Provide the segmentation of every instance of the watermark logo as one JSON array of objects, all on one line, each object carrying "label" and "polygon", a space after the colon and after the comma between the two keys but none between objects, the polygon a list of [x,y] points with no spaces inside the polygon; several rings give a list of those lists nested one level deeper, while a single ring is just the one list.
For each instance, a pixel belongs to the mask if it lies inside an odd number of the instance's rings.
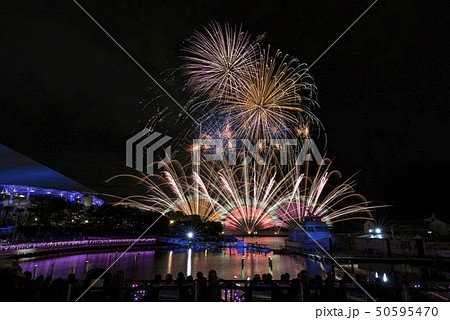
[{"label": "watermark logo", "polygon": [[[288,158],[289,150],[296,147],[300,150],[296,152],[295,165],[299,166],[303,165],[305,161],[310,161],[315,160],[318,165],[324,165],[323,157],[313,139],[305,139],[300,146],[298,140],[294,139],[271,139],[269,143],[264,140],[260,140],[254,143],[246,139],[241,139],[239,144],[247,153],[242,165],[247,165],[254,162],[260,165],[267,165],[267,159],[261,151],[268,145],[278,151],[280,166],[288,165]],[[202,159],[220,162],[226,161],[230,165],[236,165],[237,158],[236,149],[237,141],[233,139],[229,140],[217,139],[194,139],[192,150],[192,161],[194,165],[199,165]],[[204,150],[208,150],[208,152],[201,152]]]},{"label": "watermark logo", "polygon": [[[126,141],[126,165],[131,168],[134,168],[139,171],[148,174],[153,174],[154,165],[156,164],[158,169],[162,167],[171,160],[171,146],[166,144],[173,138],[163,135],[158,132],[152,132],[148,129],[144,129]],[[159,150],[164,152],[164,158],[155,164],[155,156]],[[144,162],[144,157],[146,161]]]},{"label": "watermark logo", "polygon": [[[277,150],[276,154],[279,159],[279,164],[283,166],[287,165],[292,158],[288,157],[294,147],[296,149],[295,156],[295,165],[301,166],[307,161],[311,161],[315,160],[318,165],[324,165],[323,158],[315,142],[311,139],[305,139],[299,145],[299,141],[295,139],[273,139],[268,142],[265,140],[260,140],[254,143],[246,139],[230,139],[226,140],[220,139],[194,139],[192,150],[192,165],[200,165],[202,160],[221,162],[226,162],[230,165],[236,165],[238,160],[242,161],[241,165],[248,165],[255,162],[259,165],[268,165],[270,161],[270,157],[265,156],[264,148],[270,147]],[[172,138],[157,132],[152,132],[148,129],[144,129],[130,138],[126,142],[126,166],[148,174],[153,174],[155,165],[158,170],[171,160],[171,146],[167,144]],[[237,157],[237,144],[241,151],[245,149],[245,155],[244,159]],[[164,158],[159,161],[155,161],[155,157]]]}]

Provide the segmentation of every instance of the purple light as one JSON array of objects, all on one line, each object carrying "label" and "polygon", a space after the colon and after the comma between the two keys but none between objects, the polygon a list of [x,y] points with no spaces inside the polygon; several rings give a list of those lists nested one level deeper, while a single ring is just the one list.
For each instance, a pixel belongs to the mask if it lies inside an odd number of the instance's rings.
[{"label": "purple light", "polygon": [[[0,189],[1,189],[6,193],[14,193],[25,194],[30,193],[60,196],[73,200],[74,198],[79,199],[86,194],[74,191],[67,191],[52,189],[26,186],[14,185],[0,185]],[[96,196],[91,196],[95,205],[103,205],[104,201],[95,197]]]},{"label": "purple light", "polygon": [[28,243],[8,245],[0,245],[0,252],[9,251],[13,251],[25,249],[57,249],[63,247],[71,247],[109,245],[127,245],[131,244],[136,241],[136,243],[155,243],[157,239],[153,238],[146,238],[137,240],[135,239],[118,239],[96,240],[88,240],[70,241],[48,242],[32,243]]}]

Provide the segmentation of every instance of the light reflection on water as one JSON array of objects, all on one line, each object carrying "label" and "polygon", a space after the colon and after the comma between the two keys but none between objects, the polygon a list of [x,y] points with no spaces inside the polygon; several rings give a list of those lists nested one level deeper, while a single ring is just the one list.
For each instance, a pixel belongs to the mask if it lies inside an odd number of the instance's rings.
[{"label": "light reflection on water", "polygon": [[284,240],[288,238],[286,237],[262,237],[252,236],[250,237],[244,237],[244,242],[249,243],[267,244],[270,248],[275,249],[279,249],[285,246]]},{"label": "light reflection on water", "polygon": [[[128,252],[109,270],[113,274],[123,269],[127,278],[137,280],[146,280],[153,279],[156,274],[160,274],[164,277],[168,273],[172,273],[176,277],[177,272],[183,272],[186,276],[192,273],[195,279],[197,271],[201,271],[206,275],[211,268],[217,271],[219,278],[227,279],[252,277],[257,274],[269,273],[269,255],[273,260],[273,268],[272,273],[275,279],[279,279],[281,274],[288,272],[293,278],[300,271],[306,269],[312,277],[317,274],[326,275],[319,263],[297,256],[267,254],[233,249],[214,250],[208,249],[182,249],[184,250],[156,251]],[[115,253],[97,253],[93,254],[81,254],[24,261],[19,261],[19,265],[23,268],[23,272],[28,271],[32,272],[37,264],[37,274],[47,276],[51,273],[52,264],[54,264],[54,271],[53,278],[61,277],[66,278],[75,266],[75,276],[79,278],[83,277],[87,260],[89,270],[96,268],[107,268],[111,257],[112,261],[120,255]],[[244,258],[246,268],[242,271],[242,257]]]},{"label": "light reflection on water", "polygon": [[[331,272],[331,267],[297,255],[278,255],[239,250],[235,249],[190,249],[128,252],[109,270],[113,275],[119,270],[123,270],[127,278],[137,280],[146,280],[153,279],[156,274],[160,274],[164,278],[167,273],[171,273],[176,277],[177,272],[182,272],[186,275],[192,274],[195,279],[197,271],[202,271],[205,276],[211,268],[217,271],[219,278],[228,279],[244,279],[248,276],[252,277],[256,274],[271,273],[275,279],[280,279],[280,274],[288,272],[293,279],[300,270],[307,270],[311,278],[318,274],[324,279],[326,272]],[[86,262],[89,270],[96,268],[106,269],[111,263],[120,256],[121,252],[108,253],[76,254],[76,255],[30,259],[19,261],[23,272],[28,271],[33,272],[37,264],[37,275],[50,276],[53,263],[54,269],[53,278],[66,278],[71,273],[74,266],[76,278],[82,278],[85,272]],[[364,274],[369,273],[374,277],[376,272],[380,275],[394,271],[398,271],[407,279],[414,280],[421,280],[423,272],[422,268],[399,264],[395,265],[385,264],[361,263],[355,265],[355,271]],[[251,243],[267,244],[273,249],[283,246],[285,237],[245,237],[244,242]],[[433,269],[433,274],[437,274],[441,278],[450,278],[448,273]],[[269,257],[272,257],[273,270],[269,270]],[[245,265],[244,271],[242,267],[242,257],[244,257]],[[350,270],[350,265],[345,266]]]}]

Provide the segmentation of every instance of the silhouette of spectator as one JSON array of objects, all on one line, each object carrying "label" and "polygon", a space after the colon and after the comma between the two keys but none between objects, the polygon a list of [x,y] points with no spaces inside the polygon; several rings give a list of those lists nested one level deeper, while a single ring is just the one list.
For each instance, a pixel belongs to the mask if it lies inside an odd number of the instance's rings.
[{"label": "silhouette of spectator", "polygon": [[310,281],[308,273],[306,270],[302,270],[298,275],[298,278],[299,276],[302,287],[303,297],[303,301],[311,301],[310,296]]},{"label": "silhouette of spectator", "polygon": [[198,301],[207,301],[208,299],[207,279],[203,276],[203,273],[199,271],[198,273],[197,271],[197,286],[198,290],[197,297]]},{"label": "silhouette of spectator", "polygon": [[115,301],[128,301],[128,302],[133,300],[130,292],[125,290],[125,274],[123,270],[119,270],[116,274],[112,280],[112,300]]},{"label": "silhouette of spectator", "polygon": [[69,274],[67,278],[67,279],[68,284],[77,285],[78,287],[79,283],[74,274]]},{"label": "silhouette of spectator", "polygon": [[52,286],[53,290],[52,291],[52,301],[66,301],[67,297],[67,291],[68,287],[66,279],[58,278],[53,281]]},{"label": "silhouette of spectator", "polygon": [[162,278],[160,274],[156,274],[152,283],[149,285],[147,293],[145,297],[144,296],[144,301],[158,301],[159,293],[159,288],[161,287],[162,283]]},{"label": "silhouette of spectator", "polygon": [[218,279],[217,274],[215,270],[210,270],[208,274],[208,301],[218,302]]},{"label": "silhouette of spectator", "polygon": [[311,300],[312,301],[321,301],[321,296],[323,293],[323,287],[322,278],[320,275],[316,275],[311,289],[312,290],[310,294]]},{"label": "silhouette of spectator", "polygon": [[186,277],[186,281],[184,282],[183,287],[186,289],[182,291],[184,292],[182,293],[186,294],[185,299],[185,301],[194,301],[194,280],[192,276],[193,275],[190,275]]},{"label": "silhouette of spectator", "polygon": [[168,273],[165,278],[166,285],[169,285],[173,283],[173,275],[169,273]]},{"label": "silhouette of spectator", "polygon": [[374,281],[369,281],[366,288],[368,293],[376,300],[378,301],[379,300],[377,296],[378,293]]},{"label": "silhouette of spectator", "polygon": [[19,281],[19,277],[23,278],[23,275],[17,274],[9,269],[2,269],[0,272],[0,297],[1,301],[17,301],[18,299],[20,282]]},{"label": "silhouette of spectator", "polygon": [[255,274],[253,278],[250,282],[251,287],[252,286],[259,285],[261,284],[261,278],[259,274]]},{"label": "silhouette of spectator", "polygon": [[291,287],[289,291],[289,295],[290,295],[292,301],[302,301],[301,283],[300,280],[299,275],[300,277],[300,273],[299,273],[297,278],[294,278],[291,282]]},{"label": "silhouette of spectator", "polygon": [[106,269],[100,268],[95,268],[88,271],[86,275],[86,278],[83,284],[83,289],[86,290],[92,283],[93,285],[91,288],[82,298],[86,301],[106,301],[110,300],[112,284],[112,275],[108,272],[104,273]]},{"label": "silhouette of spectator", "polygon": [[332,276],[330,275],[328,275],[324,282],[322,299],[320,300],[327,302],[335,301],[336,298],[337,300],[337,291],[334,286],[334,282]]},{"label": "silhouette of spectator", "polygon": [[30,281],[32,278],[32,273],[29,271],[27,271],[23,273],[24,276],[26,281]]},{"label": "silhouette of spectator", "polygon": [[184,286],[183,285],[185,282],[184,272],[178,272],[175,282],[179,287],[180,301],[186,301],[188,293],[187,292],[187,288]]},{"label": "silhouette of spectator", "polygon": [[22,300],[25,301],[36,301],[36,291],[37,289],[35,280],[32,280],[32,273],[28,271],[24,272],[24,277],[21,286],[21,292]]},{"label": "silhouette of spectator", "polygon": [[285,273],[286,274],[282,274],[280,278],[279,289],[279,301],[289,301],[289,291],[290,287],[289,282],[289,274]]},{"label": "silhouette of spectator", "polygon": [[177,275],[177,277],[176,281],[178,284],[182,284],[185,280],[184,274],[183,272],[179,272]]},{"label": "silhouette of spectator", "polygon": [[160,274],[156,274],[154,277],[154,281],[153,284],[155,285],[159,285],[157,286],[161,285],[162,279],[161,275]]},{"label": "silhouette of spectator", "polygon": [[385,301],[385,289],[380,278],[375,278],[374,282],[375,288],[375,296],[377,297],[377,301]]},{"label": "silhouette of spectator", "polygon": [[393,290],[392,295],[393,293],[392,301],[402,301],[403,299],[402,295],[403,293],[403,285],[402,276],[400,272],[396,271],[394,271],[393,276],[393,281],[392,279],[393,285]]},{"label": "silhouette of spectator", "polygon": [[74,274],[69,274],[67,278],[67,294],[66,292],[67,301],[74,301],[81,293],[81,288],[79,283]]}]

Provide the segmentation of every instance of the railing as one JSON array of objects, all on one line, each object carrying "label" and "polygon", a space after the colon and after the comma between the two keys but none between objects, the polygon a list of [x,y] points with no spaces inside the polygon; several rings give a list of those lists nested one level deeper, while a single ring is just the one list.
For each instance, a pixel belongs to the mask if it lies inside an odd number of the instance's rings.
[{"label": "railing", "polygon": [[[277,281],[273,281],[269,284],[259,283],[255,285],[245,280],[224,280],[220,279],[215,282],[186,281],[182,283],[172,283],[167,285],[163,282],[147,281],[143,282],[133,281],[128,282],[125,290],[132,301],[212,301],[235,302],[251,301],[255,302],[272,301],[333,301],[337,302],[344,301],[371,301],[367,294],[355,284],[349,283],[342,286],[337,281],[318,286],[307,288],[299,281],[295,280],[284,283]],[[432,288],[424,288],[419,285],[403,286],[394,289],[390,287],[383,287],[380,295],[374,294],[375,299],[383,301],[449,301],[450,293],[450,286],[443,286]]]},{"label": "railing", "polygon": [[[114,277],[106,275],[97,281],[95,275],[89,275],[85,280],[68,282],[57,279],[48,287],[30,280],[38,289],[27,292],[19,290],[18,296],[13,297],[13,301],[75,301],[90,285],[94,284],[86,294],[82,297],[81,301],[109,301],[113,302],[130,301],[159,301],[164,302],[177,301],[246,302],[244,301],[261,302],[277,301],[282,302],[295,301],[318,302],[371,301],[370,297],[354,283],[343,283],[328,280],[324,282],[306,284],[297,279],[288,282],[274,281],[267,283],[260,282],[255,284],[250,281],[240,280],[196,280],[166,283],[165,281],[137,281],[125,280],[124,273],[118,274]],[[361,283],[366,291],[378,301],[419,301],[428,302],[449,301],[450,293],[450,283],[428,283],[397,286],[378,285],[373,283]],[[49,294],[45,297],[37,293],[43,290]],[[25,286],[30,289],[35,286]]]}]

